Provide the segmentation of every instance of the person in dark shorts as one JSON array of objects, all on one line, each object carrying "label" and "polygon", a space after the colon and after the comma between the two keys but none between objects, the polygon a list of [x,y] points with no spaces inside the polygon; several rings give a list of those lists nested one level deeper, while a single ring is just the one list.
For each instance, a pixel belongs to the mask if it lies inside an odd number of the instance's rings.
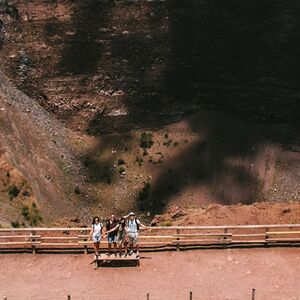
[{"label": "person in dark shorts", "polygon": [[117,256],[117,243],[116,245],[117,237],[117,229],[115,229],[118,223],[118,222],[116,219],[114,214],[111,214],[110,218],[109,219],[106,224],[106,232],[109,232],[107,236],[108,242],[108,254],[106,255],[110,256],[111,255],[111,251],[112,245],[113,243],[114,249],[114,255]]},{"label": "person in dark shorts", "polygon": [[126,221],[124,218],[120,218],[119,223],[114,228],[107,232],[108,233],[116,231],[116,241],[119,247],[119,255],[121,258],[122,254],[122,248],[124,245],[125,258],[127,255],[127,246],[128,242],[126,228]]}]

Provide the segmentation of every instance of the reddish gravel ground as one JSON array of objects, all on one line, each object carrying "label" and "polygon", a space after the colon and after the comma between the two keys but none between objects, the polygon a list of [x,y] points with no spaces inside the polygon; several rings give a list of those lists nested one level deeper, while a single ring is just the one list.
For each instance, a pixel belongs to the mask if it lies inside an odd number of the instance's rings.
[{"label": "reddish gravel ground", "polygon": [[146,293],[150,292],[150,300],[183,299],[189,299],[189,291],[193,291],[193,299],[251,299],[251,288],[256,288],[256,299],[299,299],[300,295],[299,279],[300,275],[300,248],[273,248],[271,249],[244,249],[206,250],[177,252],[143,253],[144,259],[141,260],[141,267],[105,268],[93,269],[93,265],[90,265],[91,256],[62,254],[58,255],[42,254],[4,254],[0,256],[0,298],[2,299],[6,296],[8,300],[31,299],[67,299],[67,294],[72,294],[72,300],[85,299],[136,299],[146,299]]}]

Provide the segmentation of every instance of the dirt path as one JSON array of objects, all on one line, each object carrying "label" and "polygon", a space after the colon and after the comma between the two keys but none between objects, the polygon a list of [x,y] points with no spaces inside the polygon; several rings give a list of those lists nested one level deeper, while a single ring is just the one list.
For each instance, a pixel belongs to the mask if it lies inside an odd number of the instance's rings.
[{"label": "dirt path", "polygon": [[132,299],[146,299],[146,293],[150,292],[150,300],[181,299],[189,299],[189,291],[193,291],[195,299],[251,299],[251,291],[252,287],[256,288],[256,299],[300,299],[300,288],[298,280],[300,273],[300,250],[296,248],[274,248],[272,249],[240,249],[189,251],[183,252],[144,253],[140,268],[136,267],[120,268],[100,268],[94,271],[91,263],[91,256],[77,255],[58,255],[4,254],[0,256],[0,298],[7,296],[8,300],[31,299],[66,299],[67,294],[71,294],[73,299]]}]

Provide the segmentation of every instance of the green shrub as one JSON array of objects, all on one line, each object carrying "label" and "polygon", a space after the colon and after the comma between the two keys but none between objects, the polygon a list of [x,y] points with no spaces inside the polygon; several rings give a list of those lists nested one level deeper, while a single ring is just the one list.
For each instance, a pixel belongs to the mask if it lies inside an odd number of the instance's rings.
[{"label": "green shrub", "polygon": [[35,203],[36,202],[33,202],[31,207],[29,209],[29,207],[24,205],[22,208],[21,213],[24,218],[29,224],[31,226],[36,226],[43,220],[42,216]]},{"label": "green shrub", "polygon": [[140,168],[143,164],[143,159],[138,157],[136,157],[136,162]]},{"label": "green shrub", "polygon": [[19,222],[17,221],[14,222],[13,220],[11,223],[11,226],[14,228],[19,228],[20,226]]},{"label": "green shrub", "polygon": [[11,200],[19,195],[20,191],[20,190],[16,185],[12,185],[8,187],[8,194],[10,198],[10,200]]},{"label": "green shrub", "polygon": [[124,174],[126,170],[125,169],[124,167],[120,167],[118,172],[120,173],[118,174]]},{"label": "green shrub", "polygon": [[148,132],[142,132],[140,136],[140,146],[144,151],[143,155],[147,155],[147,149],[150,149],[154,143],[152,139],[153,138],[152,133]]},{"label": "green shrub", "polygon": [[77,186],[75,186],[74,193],[77,195],[79,195],[81,192],[80,188]]},{"label": "green shrub", "polygon": [[42,216],[40,212],[36,206],[37,205],[33,202],[32,204],[30,218],[29,222],[30,226],[36,226],[43,220]]},{"label": "green shrub", "polygon": [[120,165],[124,165],[125,163],[126,162],[122,159],[118,159],[118,163],[116,164]]},{"label": "green shrub", "polygon": [[21,214],[25,219],[25,220],[29,221],[29,218],[30,214],[28,206],[23,206],[21,210]]}]

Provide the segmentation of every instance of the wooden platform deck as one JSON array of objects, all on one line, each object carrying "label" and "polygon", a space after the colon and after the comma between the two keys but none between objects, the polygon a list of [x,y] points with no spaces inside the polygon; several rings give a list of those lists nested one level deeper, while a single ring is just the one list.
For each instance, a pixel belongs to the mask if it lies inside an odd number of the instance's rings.
[{"label": "wooden platform deck", "polygon": [[133,255],[127,255],[125,258],[124,253],[121,257],[118,255],[110,254],[112,255],[102,254],[101,252],[101,254],[98,258],[93,261],[94,265],[95,270],[96,269],[101,266],[104,267],[109,267],[109,266],[113,267],[117,266],[121,267],[132,266],[140,266],[140,257],[137,257],[136,253],[131,254]]}]

